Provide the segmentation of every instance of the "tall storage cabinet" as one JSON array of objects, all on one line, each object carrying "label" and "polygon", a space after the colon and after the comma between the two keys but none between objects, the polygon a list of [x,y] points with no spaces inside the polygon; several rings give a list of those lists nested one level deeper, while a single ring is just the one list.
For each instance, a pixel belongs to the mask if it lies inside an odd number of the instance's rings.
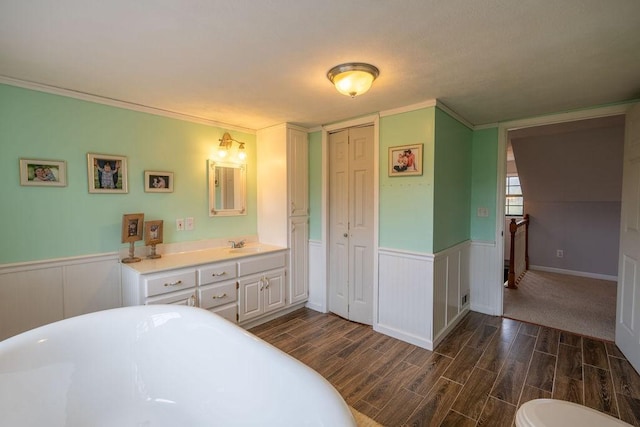
[{"label": "tall storage cabinet", "polygon": [[257,170],[258,234],[260,242],[289,247],[287,282],[288,293],[287,304],[294,304],[306,301],[308,297],[308,245],[309,223],[308,166],[308,135],[306,129],[288,124],[283,124],[257,131]]}]

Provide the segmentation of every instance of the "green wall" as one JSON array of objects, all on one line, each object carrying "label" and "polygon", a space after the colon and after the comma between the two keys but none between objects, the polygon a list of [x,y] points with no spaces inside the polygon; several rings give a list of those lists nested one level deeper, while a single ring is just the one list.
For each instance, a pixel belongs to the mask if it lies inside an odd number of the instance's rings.
[{"label": "green wall", "polygon": [[321,212],[322,206],[322,132],[318,131],[309,133],[309,197],[310,223],[309,240],[322,240]]},{"label": "green wall", "polygon": [[[471,240],[495,242],[497,190],[497,163],[498,127],[474,131],[472,143],[472,184],[470,214]],[[480,206],[488,209],[488,217],[477,217],[477,210]]]},{"label": "green wall", "polygon": [[[425,253],[431,253],[433,249],[433,221],[434,151],[435,107],[432,107],[380,118],[380,137],[379,230],[379,246]],[[423,176],[388,177],[388,150],[390,146],[423,144]]]},{"label": "green wall", "polygon": [[[0,179],[2,183],[0,264],[116,251],[122,247],[120,231],[122,214],[144,212],[146,220],[161,219],[165,221],[164,243],[253,234],[257,232],[256,208],[255,135],[231,130],[233,138],[247,142],[247,165],[248,215],[238,217],[208,217],[207,159],[215,155],[217,144],[225,129],[198,124],[0,84]],[[87,153],[122,155],[128,158],[129,194],[88,194]],[[68,185],[64,187],[35,187],[19,186],[19,158],[66,160]],[[173,193],[144,193],[143,188],[144,170],[173,171],[176,185]],[[193,217],[196,223],[193,231],[175,231],[175,218]]]},{"label": "green wall", "polygon": [[[379,128],[379,247],[397,249],[422,253],[432,253],[440,251],[471,238],[472,173],[474,132],[435,106],[398,114],[381,117]],[[322,159],[321,132],[310,133],[310,193],[311,239],[321,240],[321,198],[322,178],[321,163]],[[388,176],[388,151],[391,146],[423,144],[423,176]],[[481,161],[492,154],[487,151]]]},{"label": "green wall", "polygon": [[433,221],[434,236],[433,253],[438,252],[470,239],[470,220],[469,216],[472,187],[471,179],[472,137],[473,132],[467,127],[440,109],[436,108],[435,115],[435,179],[433,204],[434,208]]}]

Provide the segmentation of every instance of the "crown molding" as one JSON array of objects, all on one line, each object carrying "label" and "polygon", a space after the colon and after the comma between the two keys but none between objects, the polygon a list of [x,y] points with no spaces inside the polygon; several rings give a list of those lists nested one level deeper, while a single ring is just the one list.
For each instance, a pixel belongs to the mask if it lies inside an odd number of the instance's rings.
[{"label": "crown molding", "polygon": [[392,109],[381,111],[378,116],[382,117],[389,116],[404,113],[426,108],[435,107],[437,104],[437,100],[433,99],[418,103]]},{"label": "crown molding", "polygon": [[475,125],[473,128],[473,130],[482,130],[494,128],[498,128],[499,127],[499,123],[495,122],[497,123],[491,123],[480,125]]},{"label": "crown molding", "polygon": [[100,96],[78,91],[22,80],[0,75],[0,84],[4,84],[17,87],[81,100],[124,109],[190,122],[199,124],[252,134],[255,134],[255,129],[247,128],[176,112],[115,99]]},{"label": "crown molding", "polygon": [[440,100],[436,100],[436,107],[447,113],[449,115],[471,130],[476,130],[475,126],[460,115],[450,108]]}]

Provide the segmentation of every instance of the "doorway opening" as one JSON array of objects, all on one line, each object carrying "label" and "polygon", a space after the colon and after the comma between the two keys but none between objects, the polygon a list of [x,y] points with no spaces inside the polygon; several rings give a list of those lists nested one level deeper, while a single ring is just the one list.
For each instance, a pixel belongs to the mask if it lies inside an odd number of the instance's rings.
[{"label": "doorway opening", "polygon": [[[508,229],[510,193],[507,181],[513,176],[517,176],[521,190],[519,197],[510,201],[524,200],[524,213],[529,215],[528,252],[531,271],[524,274],[517,289],[504,289],[502,314],[512,318],[607,340],[614,340],[616,300],[615,294],[618,265],[625,115],[609,116],[527,127],[506,131],[507,143],[505,171],[504,190],[500,193],[504,200],[504,259],[509,259],[510,234]],[[597,300],[608,305],[598,317],[591,309]],[[579,291],[591,289],[591,293]]]}]

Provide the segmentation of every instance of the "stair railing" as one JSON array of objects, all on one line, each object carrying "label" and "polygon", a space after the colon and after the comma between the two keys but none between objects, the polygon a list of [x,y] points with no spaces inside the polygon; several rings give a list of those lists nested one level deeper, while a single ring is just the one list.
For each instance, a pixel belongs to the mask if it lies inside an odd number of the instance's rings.
[{"label": "stair railing", "polygon": [[529,214],[525,214],[522,220],[516,221],[516,219],[512,218],[509,226],[511,246],[510,244],[509,270],[508,273],[507,288],[513,289],[517,289],[517,285],[523,276],[529,268],[528,241]]}]

